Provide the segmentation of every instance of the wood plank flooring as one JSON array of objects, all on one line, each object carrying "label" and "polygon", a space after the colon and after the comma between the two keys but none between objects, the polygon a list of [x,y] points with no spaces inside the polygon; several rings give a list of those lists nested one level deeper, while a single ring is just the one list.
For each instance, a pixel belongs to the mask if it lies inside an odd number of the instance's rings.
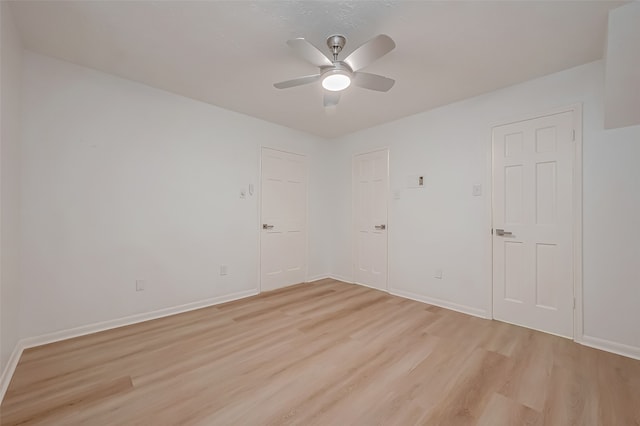
[{"label": "wood plank flooring", "polygon": [[310,284],[303,284],[238,301],[26,350],[22,356],[1,408],[2,425],[32,424],[61,425],[377,425],[598,425],[615,426],[640,425],[640,362],[575,344],[568,340],[495,321],[484,320],[358,286],[326,280]]}]

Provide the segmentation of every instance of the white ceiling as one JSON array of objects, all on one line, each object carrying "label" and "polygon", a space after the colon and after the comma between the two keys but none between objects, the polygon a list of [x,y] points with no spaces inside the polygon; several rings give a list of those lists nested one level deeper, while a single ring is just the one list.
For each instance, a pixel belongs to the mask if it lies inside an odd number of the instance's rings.
[{"label": "white ceiling", "polygon": [[[331,1],[224,1],[196,2],[174,1],[18,1],[11,5],[25,48],[93,68],[242,113],[325,137],[334,137],[595,60],[602,57],[606,38],[607,12],[623,3],[607,1],[528,1],[470,2],[372,1],[341,2]],[[324,50],[326,37],[334,33],[344,34],[348,41],[341,58],[375,35],[383,33],[393,37],[397,49],[363,70],[394,78],[397,84],[387,93],[372,92],[358,87],[347,88],[334,114],[326,112],[322,106],[321,83],[283,90],[274,89],[272,83],[303,75],[317,73],[317,69],[294,56],[286,44],[286,40],[302,36]]]}]

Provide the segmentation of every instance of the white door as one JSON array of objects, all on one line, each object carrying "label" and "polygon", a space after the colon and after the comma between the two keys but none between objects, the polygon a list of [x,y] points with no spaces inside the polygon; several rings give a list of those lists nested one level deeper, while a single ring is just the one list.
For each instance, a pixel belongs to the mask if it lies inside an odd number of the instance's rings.
[{"label": "white door", "polygon": [[531,328],[567,337],[573,337],[573,239],[572,184],[574,149],[573,112],[570,111],[497,127],[493,131],[493,294],[494,318]]},{"label": "white door", "polygon": [[305,156],[275,150],[263,147],[261,158],[261,189],[261,291],[268,291],[305,281],[307,265],[307,160]]},{"label": "white door", "polygon": [[355,156],[353,161],[354,239],[354,270],[356,283],[387,291],[387,210],[388,188],[388,149]]}]

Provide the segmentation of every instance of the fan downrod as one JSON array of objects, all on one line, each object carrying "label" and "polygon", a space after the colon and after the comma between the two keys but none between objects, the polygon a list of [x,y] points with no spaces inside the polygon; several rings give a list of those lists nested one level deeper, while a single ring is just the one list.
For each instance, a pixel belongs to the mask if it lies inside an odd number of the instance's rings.
[{"label": "fan downrod", "polygon": [[337,60],[338,55],[346,44],[346,38],[342,35],[333,35],[327,38],[327,45],[332,52],[334,61],[338,61]]}]

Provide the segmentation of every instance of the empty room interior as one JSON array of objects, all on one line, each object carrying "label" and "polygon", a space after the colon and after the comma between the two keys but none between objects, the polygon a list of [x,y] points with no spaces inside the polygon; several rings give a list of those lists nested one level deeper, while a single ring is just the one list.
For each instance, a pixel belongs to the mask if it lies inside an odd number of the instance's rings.
[{"label": "empty room interior", "polygon": [[640,1],[39,1],[1,0],[0,291],[0,424],[5,425],[588,425],[625,426],[640,424]]}]

